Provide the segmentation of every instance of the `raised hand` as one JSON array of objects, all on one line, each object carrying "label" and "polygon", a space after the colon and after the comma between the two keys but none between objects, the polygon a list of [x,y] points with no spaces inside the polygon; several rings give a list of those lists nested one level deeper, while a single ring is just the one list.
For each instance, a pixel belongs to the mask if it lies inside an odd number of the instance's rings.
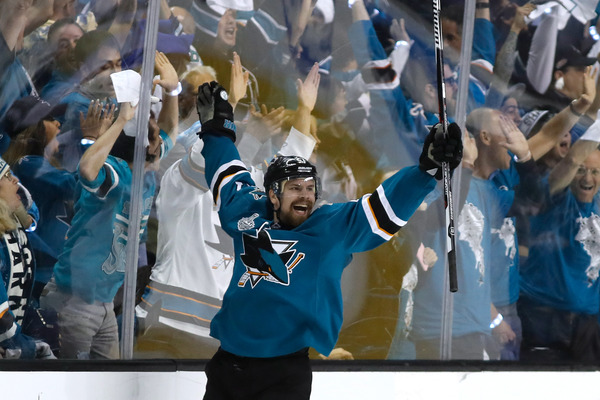
[{"label": "raised hand", "polygon": [[249,77],[249,71],[244,72],[242,66],[241,61],[239,55],[235,52],[233,52],[233,61],[231,69],[231,74],[229,96],[229,102],[234,109],[239,101],[244,98],[246,94]]},{"label": "raised hand", "polygon": [[311,111],[313,110],[316,103],[320,81],[319,66],[316,62],[312,67],[304,81],[298,79],[296,83],[298,96],[298,101],[299,107],[304,107]]},{"label": "raised hand", "polygon": [[285,121],[286,115],[285,108],[282,106],[278,108],[268,111],[266,106],[262,103],[260,111],[257,111],[252,104],[250,111],[250,117],[248,121],[247,131],[259,140],[259,141],[264,142],[273,136],[280,134],[283,122]]},{"label": "raised hand", "polygon": [[463,167],[467,167],[472,169],[474,168],[474,164],[478,156],[478,151],[475,139],[474,139],[465,128],[463,135],[463,160],[462,158]]},{"label": "raised hand", "polygon": [[442,170],[441,166],[443,162],[447,162],[452,172],[461,162],[463,152],[462,133],[459,126],[455,123],[448,125],[448,135],[444,137],[441,124],[437,123],[431,128],[430,132],[426,138],[421,155],[419,159],[419,168],[433,176],[438,180],[442,180]]},{"label": "raised hand", "polygon": [[521,163],[530,159],[531,155],[527,141],[525,137],[512,120],[501,113],[499,116],[499,123],[504,137],[504,141],[498,142],[500,146],[504,147],[515,155]]},{"label": "raised hand", "polygon": [[130,120],[135,116],[135,112],[137,107],[133,107],[130,102],[124,102],[126,103],[121,103],[120,113],[119,111],[118,119],[124,122],[126,122]]},{"label": "raised hand", "polygon": [[582,83],[583,87],[582,89],[582,93],[577,102],[573,106],[577,112],[581,113],[585,113],[589,107],[592,103],[597,93],[597,85],[596,80],[597,70],[592,68],[591,66],[587,66],[585,71]]},{"label": "raised hand", "polygon": [[116,108],[115,104],[104,104],[98,100],[92,100],[89,105],[87,113],[84,118],[83,112],[80,112],[79,119],[80,117],[80,124],[82,132],[82,137],[86,139],[96,140],[99,137],[110,127],[113,121]]},{"label": "raised hand", "polygon": [[199,133],[200,137],[207,133],[219,136],[226,136],[235,142],[236,138],[236,128],[233,119],[233,109],[231,105],[228,101],[228,95],[225,89],[215,81],[199,85],[197,98],[196,107],[202,127]]},{"label": "raised hand", "polygon": [[156,79],[152,82],[159,85],[167,92],[171,92],[177,89],[179,84],[179,79],[177,73],[172,65],[164,53],[156,51],[155,56],[155,67],[157,71],[160,76],[160,79]]},{"label": "raised hand", "polygon": [[513,21],[511,25],[511,29],[515,32],[519,32],[524,29],[525,29],[527,25],[525,21],[525,17],[529,15],[533,11],[538,7],[532,3],[527,3],[520,7],[516,7],[515,15]]},{"label": "raised hand", "polygon": [[398,19],[394,19],[391,24],[390,29],[390,34],[392,37],[391,41],[395,44],[397,41],[401,41],[410,42],[410,37],[407,32],[405,28],[405,20],[402,18]]}]

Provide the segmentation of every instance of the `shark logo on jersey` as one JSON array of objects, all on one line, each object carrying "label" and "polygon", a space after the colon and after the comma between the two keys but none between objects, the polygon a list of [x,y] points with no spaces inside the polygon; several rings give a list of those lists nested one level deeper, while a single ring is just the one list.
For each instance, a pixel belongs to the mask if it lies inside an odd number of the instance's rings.
[{"label": "shark logo on jersey", "polygon": [[471,203],[466,203],[458,219],[458,224],[459,240],[466,241],[473,252],[476,260],[476,264],[475,268],[479,271],[479,285],[483,284],[483,279],[485,274],[484,255],[484,251],[482,245],[484,222],[484,216],[480,210],[474,205]]},{"label": "shark logo on jersey", "polygon": [[56,219],[58,220],[69,227],[70,227],[74,214],[74,208],[73,210],[74,205],[72,200],[68,200],[70,201],[63,201],[63,208],[64,206],[62,213],[56,215]]},{"label": "shark logo on jersey", "polygon": [[584,249],[591,259],[590,264],[585,271],[588,279],[588,288],[598,279],[600,267],[600,217],[593,213],[588,217],[581,217],[577,219],[577,223],[579,223],[579,230],[574,239],[582,244]]},{"label": "shark logo on jersey", "polygon": [[498,234],[499,239],[503,240],[506,248],[505,253],[511,260],[516,256],[515,234],[516,230],[512,218],[504,218],[503,225],[498,229],[491,229],[492,234]]},{"label": "shark logo on jersey", "polygon": [[246,271],[239,280],[238,286],[243,287],[249,280],[253,289],[261,280],[288,286],[290,282],[290,275],[292,271],[300,262],[305,257],[304,253],[297,252],[293,247],[296,245],[297,241],[289,240],[273,240],[267,231],[263,229],[266,225],[264,225],[257,232],[256,237],[245,233],[242,238],[243,242],[244,252],[239,256],[246,267]]}]

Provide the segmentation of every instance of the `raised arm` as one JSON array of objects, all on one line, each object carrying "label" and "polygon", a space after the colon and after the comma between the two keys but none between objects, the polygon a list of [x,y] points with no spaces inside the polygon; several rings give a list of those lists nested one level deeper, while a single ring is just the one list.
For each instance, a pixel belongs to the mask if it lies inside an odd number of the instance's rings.
[{"label": "raised arm", "polygon": [[527,70],[527,77],[530,83],[538,93],[546,93],[552,80],[552,75],[557,42],[558,26],[558,21],[557,14],[559,6],[554,6],[550,14],[543,13],[541,21],[533,35],[531,42],[526,70]]},{"label": "raised arm", "polygon": [[161,77],[153,82],[159,85],[163,88],[163,104],[157,122],[159,126],[171,139],[175,143],[178,132],[177,130],[179,117],[178,104],[178,88],[181,88],[177,74],[174,68],[164,53],[156,51],[155,60],[155,67]]},{"label": "raised arm", "polygon": [[[31,1],[25,0],[14,2],[0,2],[0,31],[9,50],[15,52],[20,39],[22,39],[24,31],[28,21],[27,13],[32,5]],[[0,67],[4,68],[8,65],[4,65],[3,55],[0,56]]]},{"label": "raised arm", "polygon": [[[596,73],[591,71],[591,67],[588,67],[583,79],[583,92],[581,96],[546,123],[537,134],[527,140],[534,160],[538,160],[554,147],[561,139],[565,132],[569,131],[577,122],[582,114],[587,113],[593,101],[597,96],[595,78]],[[592,118],[597,117],[593,114]]]},{"label": "raised arm", "polygon": [[231,74],[229,96],[229,102],[235,111],[236,106],[241,99],[245,97],[248,85],[249,75],[248,71],[244,72],[242,66],[241,60],[237,52],[233,52],[233,61],[231,69]]},{"label": "raised arm", "polygon": [[[595,96],[592,96],[593,100],[591,104],[585,113],[589,117],[593,120],[595,120],[597,112],[600,108],[600,79],[595,79]],[[597,69],[593,69],[595,74],[593,78],[597,78]],[[600,60],[600,52],[596,57],[599,62]],[[586,88],[584,85],[584,91]],[[585,74],[587,75],[588,70]]]},{"label": "raised arm", "polygon": [[516,156],[519,162],[526,162],[532,158],[528,143],[524,136],[511,119],[503,115],[500,115],[499,119],[502,132],[504,136],[504,141],[498,143]]},{"label": "raised arm", "polygon": [[134,110],[129,103],[122,103],[119,115],[114,123],[96,140],[94,144],[87,149],[80,160],[79,169],[80,176],[87,181],[92,181],[97,178],[99,172],[106,160],[115,142],[119,136],[126,122],[133,118],[134,114]]},{"label": "raised arm", "polygon": [[551,172],[549,178],[549,186],[550,194],[553,195],[566,188],[572,181],[579,167],[587,158],[591,154],[597,149],[600,143],[600,120],[597,119],[583,135],[581,138],[574,143],[567,154],[554,168]]},{"label": "raised arm", "polygon": [[308,136],[310,135],[311,114],[315,106],[320,82],[319,66],[316,62],[312,67],[304,81],[298,79],[296,83],[298,100],[298,107],[295,114],[293,122],[293,127],[302,133]]},{"label": "raised arm", "polygon": [[526,28],[525,17],[535,10],[536,6],[531,3],[527,3],[521,7],[516,7],[516,13],[510,28],[508,35],[497,56],[492,79],[492,83],[498,90],[503,91],[506,89],[514,68],[515,51],[516,49],[518,36],[522,30]]}]

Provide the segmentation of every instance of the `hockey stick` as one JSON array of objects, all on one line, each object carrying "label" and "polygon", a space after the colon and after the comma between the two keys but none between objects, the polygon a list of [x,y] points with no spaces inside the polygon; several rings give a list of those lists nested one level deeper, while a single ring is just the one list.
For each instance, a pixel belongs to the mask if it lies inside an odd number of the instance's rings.
[{"label": "hockey stick", "polygon": [[[442,167],[445,206],[446,212],[448,263],[449,267],[449,288],[451,292],[456,292],[458,289],[456,264],[455,241],[454,214],[450,172],[449,163],[443,162]],[[440,23],[441,4],[441,0],[433,0],[434,28],[435,50],[436,56],[437,76],[439,115],[439,119],[441,124],[444,137],[448,136],[448,125],[446,107],[446,97],[444,75],[443,42],[441,22]]]}]

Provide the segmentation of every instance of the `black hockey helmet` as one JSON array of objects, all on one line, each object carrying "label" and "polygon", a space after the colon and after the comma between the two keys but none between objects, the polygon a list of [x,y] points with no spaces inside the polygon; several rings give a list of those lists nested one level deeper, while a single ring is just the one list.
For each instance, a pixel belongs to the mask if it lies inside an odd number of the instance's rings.
[{"label": "black hockey helmet", "polygon": [[316,167],[304,158],[297,156],[280,156],[274,158],[270,163],[264,177],[264,184],[265,190],[267,193],[271,188],[278,197],[281,193],[282,185],[282,181],[287,181],[300,178],[313,178],[315,182],[315,198],[318,198],[320,193],[320,180],[318,176]]}]

